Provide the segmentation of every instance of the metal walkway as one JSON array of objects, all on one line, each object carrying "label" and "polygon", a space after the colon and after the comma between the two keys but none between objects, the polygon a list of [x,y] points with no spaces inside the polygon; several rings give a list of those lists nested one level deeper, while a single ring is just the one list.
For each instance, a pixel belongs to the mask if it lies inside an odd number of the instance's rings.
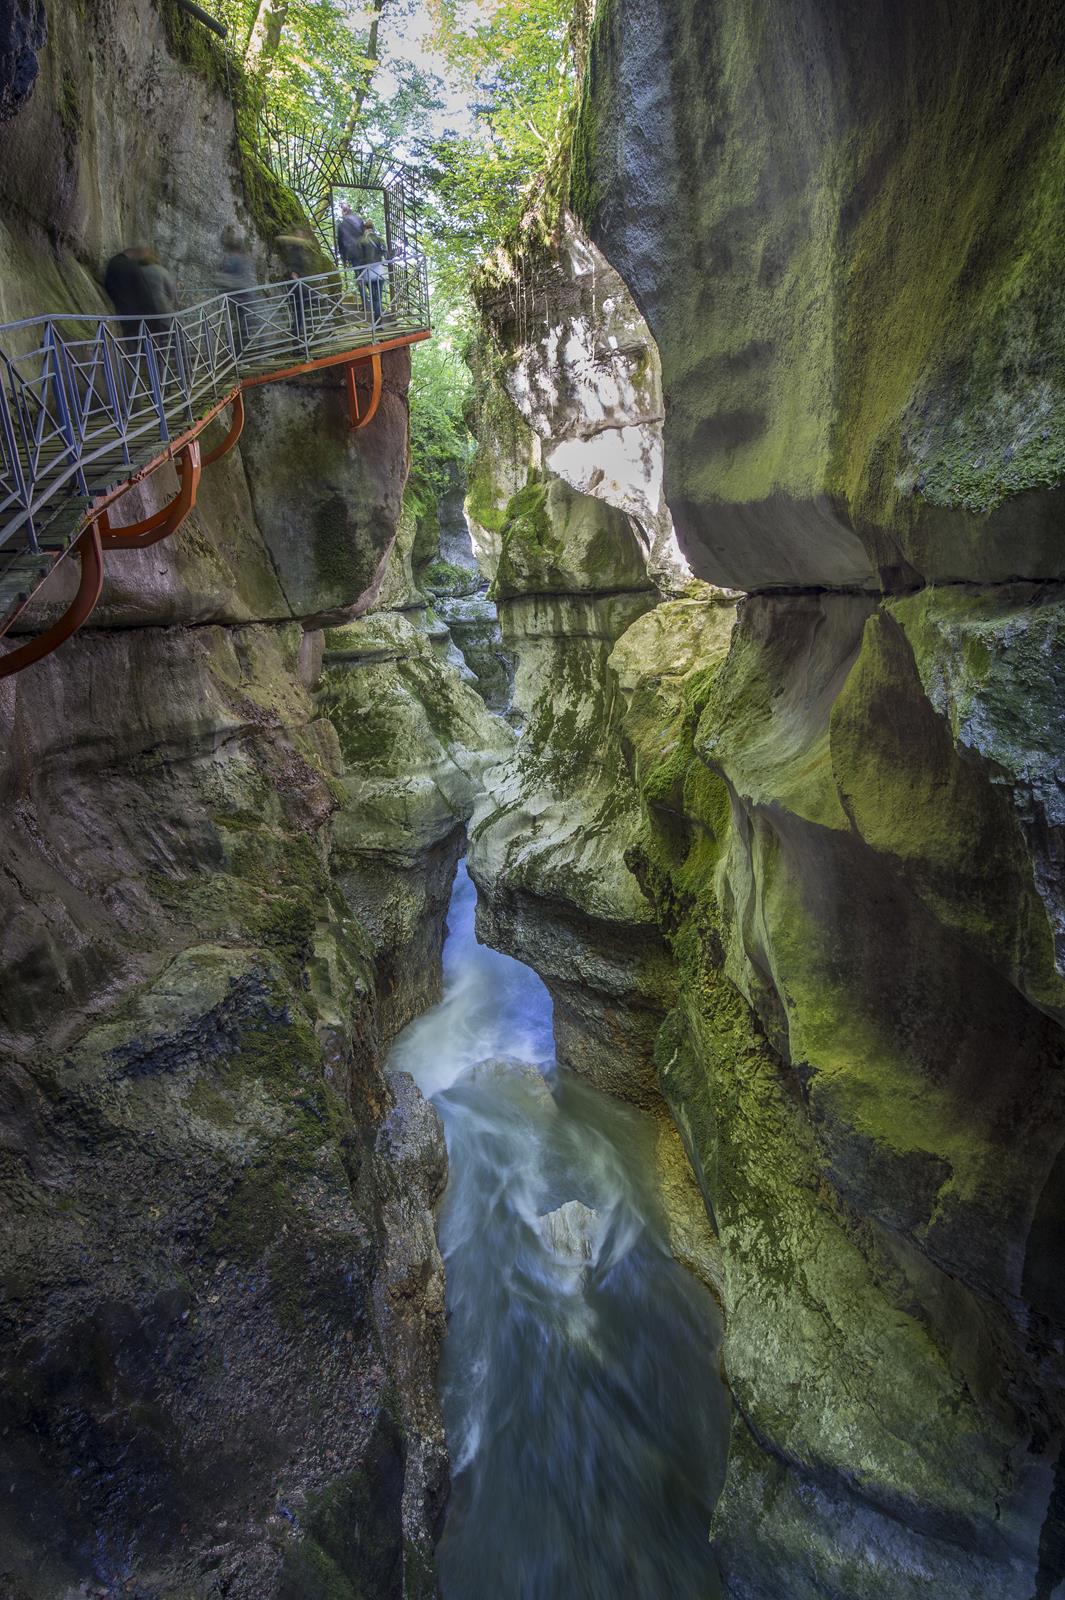
[{"label": "metal walkway", "polygon": [[[406,252],[387,262],[383,315],[375,318],[365,308],[358,273],[337,271],[228,293],[172,315],[147,317],[134,326],[118,317],[42,317],[0,327],[0,636],[6,632],[57,564],[74,551],[82,560],[79,593],[66,613],[37,636],[0,656],[0,679],[56,649],[90,614],[102,587],[104,549],[144,548],[175,532],[195,502],[201,470],[236,445],[243,425],[243,390],[333,365],[345,365],[353,428],[370,422],[381,395],[381,354],[429,337],[429,305],[425,259]],[[154,517],[116,528],[109,511],[126,491],[167,461],[174,461],[181,479],[178,495]],[[234,409],[227,437],[208,456],[200,457],[199,434],[229,405]],[[369,386],[356,387],[356,371],[368,367]]]}]

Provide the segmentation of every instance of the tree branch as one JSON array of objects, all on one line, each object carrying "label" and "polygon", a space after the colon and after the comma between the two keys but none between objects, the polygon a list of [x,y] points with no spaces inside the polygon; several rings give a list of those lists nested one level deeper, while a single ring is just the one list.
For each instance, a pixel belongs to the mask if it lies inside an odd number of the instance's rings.
[{"label": "tree branch", "polygon": [[289,12],[289,0],[257,0],[255,11],[244,55],[245,70],[251,70],[261,62],[265,63],[276,56],[280,47],[282,32]]},{"label": "tree branch", "polygon": [[362,110],[369,92],[379,58],[379,30],[380,22],[387,0],[372,0],[371,9],[373,13],[365,56],[366,64],[353,90],[351,104],[340,138],[338,150],[341,157],[345,156],[350,149],[362,115]]}]

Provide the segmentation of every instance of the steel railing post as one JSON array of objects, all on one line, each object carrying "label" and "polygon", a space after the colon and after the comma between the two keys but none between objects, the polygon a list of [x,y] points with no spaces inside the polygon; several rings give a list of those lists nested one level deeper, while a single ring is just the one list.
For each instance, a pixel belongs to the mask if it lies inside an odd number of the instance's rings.
[{"label": "steel railing post", "polygon": [[[77,483],[81,494],[88,494],[88,486],[83,464],[85,446],[86,416],[82,411],[70,352],[63,340],[55,335],[54,354],[57,370],[61,375],[68,420],[68,441],[77,465]],[[86,413],[92,411],[93,380],[90,376],[86,405]]]},{"label": "steel railing post", "polygon": [[184,330],[179,320],[175,317],[170,329],[178,380],[184,399],[188,422],[194,421],[194,413],[188,367],[185,357],[184,341],[185,337]]},{"label": "steel railing post", "polygon": [[[45,381],[50,384],[59,423],[59,430],[66,443],[67,450],[72,463],[78,461],[79,454],[60,352],[62,347],[51,321],[46,321],[43,346],[49,373]],[[82,493],[87,492],[83,471],[79,468],[78,473]]]},{"label": "steel railing post", "polygon": [[98,337],[101,349],[105,381],[109,400],[114,415],[116,432],[118,433],[125,464],[131,464],[128,436],[124,414],[124,403],[120,388],[120,375],[115,370],[110,342],[114,337],[105,323],[101,322],[98,326]]},{"label": "steel railing post", "polygon": [[239,379],[241,353],[235,331],[240,328],[240,304],[234,305],[232,296],[228,294],[224,297],[225,324],[228,342],[228,347],[233,366],[233,375]]},{"label": "steel railing post", "polygon": [[[4,444],[10,465],[15,494],[28,518],[27,531],[30,549],[36,553],[38,545],[30,511],[32,498],[19,450],[6,387],[0,386],[0,429],[3,435]],[[16,378],[9,359],[2,357],[8,386],[14,389]]]},{"label": "steel railing post", "polygon": [[142,320],[140,324],[140,339],[143,356],[148,374],[150,389],[159,420],[160,436],[163,442],[170,442],[170,431],[166,414],[164,394],[160,381],[156,354],[146,322]]},{"label": "steel railing post", "polygon": [[[120,335],[121,318],[98,318],[90,338],[83,337],[87,319],[33,318],[0,330],[0,336],[16,336],[21,347],[31,329],[37,346],[16,359],[0,354],[0,548],[24,533],[30,549],[38,551],[37,526],[54,514],[50,502],[75,490],[87,496],[90,483],[117,467],[119,453],[127,471],[153,453],[144,447],[155,432],[166,447],[204,412],[208,395],[217,402],[244,374],[261,383],[300,360],[342,363],[350,354],[385,337],[386,328],[405,340],[429,330],[429,274],[425,257],[413,249],[391,255],[380,278],[369,278],[367,267],[316,274],[220,295],[183,313],[139,320],[133,333]],[[391,292],[386,314],[382,298]],[[59,331],[69,323],[69,339]]]}]

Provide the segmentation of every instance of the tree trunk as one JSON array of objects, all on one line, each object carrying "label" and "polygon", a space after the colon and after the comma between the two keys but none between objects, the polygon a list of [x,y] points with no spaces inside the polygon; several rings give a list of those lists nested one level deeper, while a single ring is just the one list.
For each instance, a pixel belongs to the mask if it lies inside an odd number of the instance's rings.
[{"label": "tree trunk", "polygon": [[371,10],[373,14],[365,55],[367,64],[353,90],[351,105],[339,141],[338,152],[342,159],[350,149],[361,118],[362,110],[371,85],[374,73],[379,57],[379,27],[386,0],[372,0]]},{"label": "tree trunk", "polygon": [[289,11],[289,0],[258,0],[244,56],[244,67],[251,70],[275,57],[280,46],[283,28]]}]

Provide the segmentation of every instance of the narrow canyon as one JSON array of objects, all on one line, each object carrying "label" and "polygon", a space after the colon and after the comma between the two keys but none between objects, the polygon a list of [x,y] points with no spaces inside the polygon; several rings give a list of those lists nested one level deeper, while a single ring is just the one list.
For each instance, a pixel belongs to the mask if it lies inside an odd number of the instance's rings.
[{"label": "narrow canyon", "polygon": [[[358,172],[387,239],[379,279],[344,256],[357,111],[326,136],[305,132],[345,28],[369,82],[395,0],[331,10],[321,79],[280,78],[287,29],[316,8],[220,0],[7,0],[0,29],[0,603],[38,563],[0,633],[0,1600],[1062,1600],[1065,1574],[1065,27],[1051,0],[554,0],[541,34],[570,72],[538,173],[503,174],[510,123],[496,121],[484,170],[519,196],[505,237],[478,237],[461,319],[444,314],[457,239],[489,205],[448,140],[386,121]],[[219,236],[240,230],[247,285],[207,327],[227,380],[159,426],[185,368],[137,391],[131,373],[188,344],[193,308],[220,305]],[[102,284],[109,256],[146,239],[176,281],[181,310],[120,328]],[[457,427],[424,470],[418,364],[434,343],[464,372]],[[514,0],[410,5],[470,51],[523,12]],[[112,420],[130,398],[123,441],[32,498],[95,404]],[[20,651],[79,607],[93,536],[103,588],[72,636],[24,666]],[[515,49],[507,32],[485,84],[510,106]],[[100,374],[70,356],[95,338]],[[294,238],[319,255],[290,271]]]}]

